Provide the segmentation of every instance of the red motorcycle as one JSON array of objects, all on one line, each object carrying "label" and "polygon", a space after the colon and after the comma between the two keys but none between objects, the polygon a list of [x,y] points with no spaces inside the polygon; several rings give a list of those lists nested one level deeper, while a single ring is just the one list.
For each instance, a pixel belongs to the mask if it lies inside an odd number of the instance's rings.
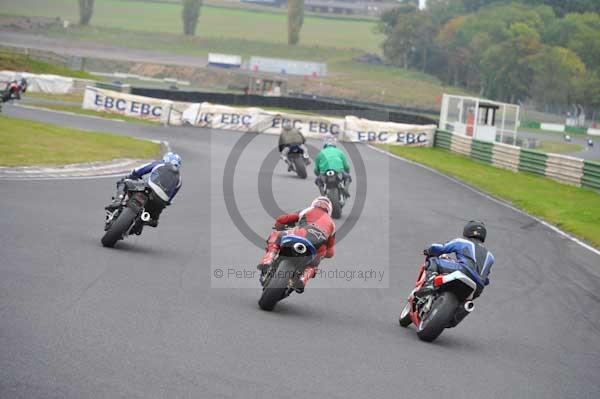
[{"label": "red motorcycle", "polygon": [[477,291],[477,283],[461,271],[455,271],[451,273],[436,275],[433,280],[433,289],[418,295],[414,294],[423,287],[426,281],[426,263],[420,266],[415,286],[408,299],[400,315],[399,322],[400,326],[407,327],[412,324],[416,325],[418,337],[423,341],[432,342],[442,333],[445,328],[451,328],[456,326],[470,313],[474,310],[473,298]]}]

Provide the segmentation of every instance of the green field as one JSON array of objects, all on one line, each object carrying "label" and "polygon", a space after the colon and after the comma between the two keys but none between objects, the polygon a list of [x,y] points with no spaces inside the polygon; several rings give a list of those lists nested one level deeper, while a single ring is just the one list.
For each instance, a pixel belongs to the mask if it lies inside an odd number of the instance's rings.
[{"label": "green field", "polygon": [[[207,6],[202,7],[197,37],[186,37],[181,34],[180,6],[176,4],[143,2],[127,0],[97,0],[91,26],[85,27],[74,25],[68,29],[56,28],[40,29],[29,32],[51,37],[147,50],[156,50],[177,54],[205,56],[210,52],[237,54],[248,57],[253,55],[322,62],[327,64],[329,73],[325,79],[290,79],[290,90],[352,99],[422,108],[438,109],[442,93],[467,94],[463,90],[445,86],[435,77],[415,71],[386,66],[367,65],[352,60],[366,52],[381,53],[380,44],[384,37],[374,32],[376,21],[306,16],[299,46],[286,45],[286,15],[279,12],[257,11]],[[2,0],[1,15],[18,15],[59,17],[77,21],[77,2],[73,0],[55,0],[51,2],[40,0]],[[204,80],[203,90],[224,90],[228,79],[223,78],[213,85]]]},{"label": "green field", "polygon": [[429,166],[446,174],[457,178],[477,188],[494,196],[508,201],[530,214],[541,218],[587,241],[596,247],[600,249],[600,194],[594,191],[562,184],[546,178],[532,175],[527,173],[516,173],[476,162],[467,157],[455,154],[439,148],[416,148],[393,146],[389,146],[389,151],[404,158]]},{"label": "green field", "polygon": [[[287,16],[279,12],[256,11],[208,6],[202,6],[197,35],[206,38],[233,38],[270,43],[287,43]],[[177,4],[144,2],[121,0],[96,0],[92,24],[101,27],[119,28],[139,31],[181,33],[181,6]],[[340,19],[306,16],[300,42],[305,45],[344,48],[356,48],[378,53],[382,37],[374,32],[375,21]],[[74,22],[78,22],[78,8],[76,0],[2,0],[0,13],[9,15],[60,17]]]},{"label": "green field", "polygon": [[58,165],[127,158],[140,159],[149,159],[158,156],[161,147],[154,143],[127,137],[101,133],[93,133],[6,117],[0,117],[0,166]]},{"label": "green field", "polygon": [[581,151],[585,148],[582,146],[577,144],[557,142],[557,141],[541,141],[541,147],[536,150],[548,153],[562,154],[565,153],[572,153]]},{"label": "green field", "polygon": [[32,59],[24,55],[12,53],[13,52],[0,51],[0,70],[8,70],[41,74],[51,74],[86,79],[94,79],[93,76],[83,71],[76,71],[57,65]]}]

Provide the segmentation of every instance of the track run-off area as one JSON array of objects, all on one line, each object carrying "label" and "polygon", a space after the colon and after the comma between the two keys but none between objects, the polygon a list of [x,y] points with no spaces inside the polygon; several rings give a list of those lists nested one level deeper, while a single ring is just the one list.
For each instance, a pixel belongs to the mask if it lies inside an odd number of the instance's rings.
[{"label": "track run-off area", "polygon": [[[393,158],[364,145],[345,145],[365,164],[366,176],[354,179],[351,198],[337,227],[347,232],[336,247],[336,257],[322,261],[321,270],[376,270],[382,280],[352,281],[341,275],[310,282],[304,294],[290,296],[269,313],[258,309],[260,291],[258,280],[234,276],[228,282],[215,277],[215,270],[253,270],[263,251],[238,230],[239,221],[228,212],[223,189],[226,162],[242,133],[127,123],[6,106],[5,115],[75,128],[166,141],[183,157],[181,192],[163,213],[158,229],[146,228],[140,237],[128,238],[112,250],[100,246],[105,205],[113,193],[115,178],[0,181],[0,398],[264,398],[269,397],[378,398],[429,397],[460,398],[473,395],[488,398],[600,398],[600,256],[525,215],[430,170]],[[488,246],[496,258],[490,285],[476,302],[476,310],[456,328],[447,330],[432,345],[419,341],[413,328],[399,328],[398,315],[413,284],[425,245],[455,238],[469,219],[483,219],[488,227]],[[287,174],[281,161],[271,168],[278,136],[256,134],[242,152],[234,172],[234,200],[245,223],[262,238],[269,234],[274,210],[263,206],[265,194],[272,194],[277,206],[286,211],[299,210],[319,193],[311,178],[304,181]],[[362,187],[366,187],[362,212],[350,212]]]}]

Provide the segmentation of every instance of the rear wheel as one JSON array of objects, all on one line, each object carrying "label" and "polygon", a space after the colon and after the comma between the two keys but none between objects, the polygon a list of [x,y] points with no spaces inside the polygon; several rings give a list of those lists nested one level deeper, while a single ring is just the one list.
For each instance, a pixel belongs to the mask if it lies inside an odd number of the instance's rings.
[{"label": "rear wheel", "polygon": [[410,302],[407,302],[400,315],[399,322],[400,326],[404,327],[408,327],[412,322],[410,315],[411,306]]},{"label": "rear wheel", "polygon": [[332,204],[332,216],[334,219],[338,219],[341,217],[342,211],[342,207],[340,201],[340,192],[338,188],[332,188],[327,191],[327,195],[330,200]]},{"label": "rear wheel", "polygon": [[453,318],[459,302],[456,296],[451,292],[445,291],[436,298],[429,313],[423,317],[418,328],[417,334],[422,341],[431,342],[437,338],[449,324]]},{"label": "rear wheel", "polygon": [[304,159],[300,156],[296,156],[293,160],[295,168],[295,170],[297,174],[300,178],[305,179],[307,176],[306,165]]},{"label": "rear wheel", "polygon": [[294,265],[289,260],[282,260],[274,274],[265,286],[262,295],[258,302],[261,309],[268,311],[272,311],[278,302],[283,299],[288,288],[290,278],[294,275],[295,269]]},{"label": "rear wheel", "polygon": [[113,247],[117,241],[121,239],[125,233],[132,225],[137,215],[131,208],[125,206],[117,218],[112,224],[101,239],[102,245],[106,247]]}]

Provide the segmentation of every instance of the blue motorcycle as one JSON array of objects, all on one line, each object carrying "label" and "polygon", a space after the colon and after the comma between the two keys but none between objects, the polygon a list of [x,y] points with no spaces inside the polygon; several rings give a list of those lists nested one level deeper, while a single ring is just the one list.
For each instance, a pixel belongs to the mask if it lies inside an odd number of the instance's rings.
[{"label": "blue motorcycle", "polygon": [[314,245],[309,241],[302,237],[294,235],[288,235],[281,238],[279,254],[269,269],[260,277],[260,281],[263,287],[263,291],[260,299],[258,303],[261,309],[268,311],[273,310],[277,303],[290,295],[294,290],[295,283],[302,275],[305,269],[315,258],[317,251]]}]

